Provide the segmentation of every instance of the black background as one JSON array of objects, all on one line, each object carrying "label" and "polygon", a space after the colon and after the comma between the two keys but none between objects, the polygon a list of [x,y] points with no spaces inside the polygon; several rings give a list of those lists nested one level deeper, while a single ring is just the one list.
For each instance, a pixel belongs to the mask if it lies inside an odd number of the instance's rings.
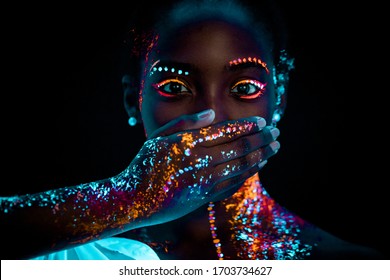
[{"label": "black background", "polygon": [[[290,32],[291,51],[296,60],[291,79],[286,113],[279,125],[281,148],[277,157],[270,159],[262,174],[264,187],[283,205],[323,228],[346,239],[375,247],[387,252],[389,247],[386,237],[388,220],[387,181],[387,162],[383,129],[379,124],[383,119],[383,110],[379,109],[386,101],[386,79],[380,78],[382,62],[380,23],[373,20],[368,27],[367,19],[370,15],[367,7],[348,6],[342,7],[335,1],[280,1],[285,12]],[[2,149],[2,186],[0,195],[10,195],[28,193],[93,181],[115,175],[126,168],[144,141],[142,128],[129,128],[122,98],[119,45],[120,47],[132,7],[105,3],[91,7],[66,4],[53,6],[9,7],[2,10],[9,16],[1,19],[1,41]]]}]

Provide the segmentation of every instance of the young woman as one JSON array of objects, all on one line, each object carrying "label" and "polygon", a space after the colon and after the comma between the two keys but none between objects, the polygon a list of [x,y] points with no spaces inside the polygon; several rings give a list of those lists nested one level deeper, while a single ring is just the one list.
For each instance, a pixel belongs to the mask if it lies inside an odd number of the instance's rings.
[{"label": "young woman", "polygon": [[260,181],[262,169],[278,151],[280,144],[277,140],[280,133],[277,124],[285,110],[289,73],[294,67],[294,60],[288,56],[283,30],[271,1],[256,1],[256,7],[241,1],[171,1],[144,13],[129,34],[132,54],[128,74],[122,78],[130,126],[142,121],[147,140],[127,168],[116,176],[98,181],[29,195],[1,198],[1,223],[9,229],[6,239],[12,239],[20,231],[29,232],[29,236],[18,243],[18,247],[4,254],[5,258],[66,259],[373,259],[382,257],[375,250],[344,241],[307,222],[277,203],[269,194]]}]

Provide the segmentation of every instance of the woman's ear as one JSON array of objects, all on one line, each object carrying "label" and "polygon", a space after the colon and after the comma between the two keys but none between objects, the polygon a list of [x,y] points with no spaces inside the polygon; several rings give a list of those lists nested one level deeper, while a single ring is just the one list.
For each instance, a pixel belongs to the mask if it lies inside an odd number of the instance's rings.
[{"label": "woman's ear", "polygon": [[122,78],[122,87],[124,96],[123,101],[124,99],[124,106],[127,113],[129,117],[128,122],[130,126],[134,126],[138,124],[142,123],[141,115],[139,109],[138,92],[138,88],[130,75],[124,75]]}]

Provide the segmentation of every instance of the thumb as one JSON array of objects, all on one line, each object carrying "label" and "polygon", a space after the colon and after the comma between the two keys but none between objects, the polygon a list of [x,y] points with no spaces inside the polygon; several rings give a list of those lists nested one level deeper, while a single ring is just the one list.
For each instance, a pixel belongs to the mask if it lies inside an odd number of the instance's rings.
[{"label": "thumb", "polygon": [[208,109],[198,113],[190,115],[183,115],[177,118],[170,121],[158,129],[151,133],[148,137],[148,139],[154,138],[160,136],[166,136],[182,131],[186,130],[197,129],[210,125],[214,121],[215,117],[215,113],[213,109]]}]

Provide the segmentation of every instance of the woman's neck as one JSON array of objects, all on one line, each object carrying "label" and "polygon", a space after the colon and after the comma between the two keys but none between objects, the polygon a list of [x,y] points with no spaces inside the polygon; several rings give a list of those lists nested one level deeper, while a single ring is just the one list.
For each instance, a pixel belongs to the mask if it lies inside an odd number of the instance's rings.
[{"label": "woman's neck", "polygon": [[247,180],[239,190],[232,196],[222,201],[211,203],[184,217],[172,222],[147,228],[150,240],[142,240],[155,248],[159,247],[161,258],[199,259],[210,259],[214,258],[225,259],[302,259],[309,255],[313,246],[309,244],[304,244],[300,238],[300,232],[304,226],[304,221],[279,205],[272,199],[262,186],[257,174]]},{"label": "woman's neck", "polygon": [[[232,256],[224,256],[224,258],[257,259],[303,259],[310,251],[312,246],[307,244],[303,244],[300,238],[300,232],[304,226],[304,221],[297,216],[288,211],[275,202],[261,185],[258,173],[247,180],[241,188],[231,197],[221,202],[219,209],[225,212],[225,217],[230,233],[230,241],[236,254]],[[223,244],[221,244],[221,250],[223,255]]]}]

